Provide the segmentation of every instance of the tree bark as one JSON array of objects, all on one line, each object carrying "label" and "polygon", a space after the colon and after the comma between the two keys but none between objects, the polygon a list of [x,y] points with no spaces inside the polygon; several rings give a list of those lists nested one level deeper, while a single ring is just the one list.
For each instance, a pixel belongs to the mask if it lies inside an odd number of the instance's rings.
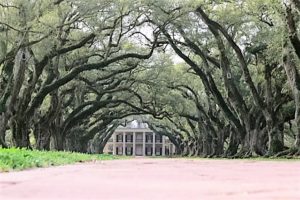
[{"label": "tree bark", "polygon": [[6,132],[7,125],[8,121],[6,115],[6,113],[4,112],[2,113],[0,113],[0,145],[4,148],[8,148],[8,147],[5,140]]},{"label": "tree bark", "polygon": [[293,51],[289,48],[287,44],[286,44],[284,49],[284,53],[283,60],[284,66],[288,80],[290,86],[293,93],[295,105],[295,111],[294,120],[296,128],[296,138],[294,146],[298,149],[300,150],[300,78],[298,70],[297,70],[293,54]]},{"label": "tree bark", "polygon": [[12,118],[11,121],[12,121],[11,124],[12,124],[11,127],[12,132],[14,141],[17,147],[22,148],[31,148],[30,144],[29,135],[28,121],[24,119],[16,119]]},{"label": "tree bark", "polygon": [[36,148],[39,150],[50,150],[50,143],[51,135],[49,129],[51,128],[45,124],[35,124],[34,129],[34,134],[36,142]]},{"label": "tree bark", "polygon": [[57,131],[51,131],[51,135],[53,140],[53,146],[54,150],[61,151],[65,150],[64,149],[64,146],[65,138],[62,137],[64,136]]},{"label": "tree bark", "polygon": [[[294,146],[298,149],[299,153],[300,151],[300,76],[296,66],[293,54],[293,52],[289,49],[288,44],[285,44],[283,58],[284,66],[288,79],[291,88],[293,93],[295,105],[295,117],[294,119],[296,127],[296,138]],[[293,15],[291,6],[286,6],[286,18],[287,28],[289,33],[289,37],[290,41],[293,46],[294,50],[298,57],[299,60],[300,58],[300,40],[297,34],[296,24]],[[300,11],[300,6],[299,8],[300,2],[297,0],[293,0],[293,2]]]}]

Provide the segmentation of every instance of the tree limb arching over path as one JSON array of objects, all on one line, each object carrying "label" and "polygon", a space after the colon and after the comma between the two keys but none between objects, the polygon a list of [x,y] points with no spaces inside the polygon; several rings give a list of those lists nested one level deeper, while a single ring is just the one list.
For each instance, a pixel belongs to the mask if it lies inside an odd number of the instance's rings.
[{"label": "tree limb arching over path", "polygon": [[239,2],[177,1],[117,1],[107,0],[100,3],[96,0],[86,1],[55,0],[1,1],[0,35],[0,143],[3,148],[21,147],[45,150],[53,149],[86,152],[96,148],[99,154],[116,127],[127,117],[143,115],[150,128],[170,138],[180,155],[210,157],[292,156],[300,155],[299,78],[299,0],[279,1],[244,0]]}]

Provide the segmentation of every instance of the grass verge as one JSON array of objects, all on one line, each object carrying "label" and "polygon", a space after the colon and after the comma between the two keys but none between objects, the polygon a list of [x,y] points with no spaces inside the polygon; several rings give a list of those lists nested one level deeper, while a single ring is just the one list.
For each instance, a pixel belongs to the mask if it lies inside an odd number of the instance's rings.
[{"label": "grass verge", "polygon": [[68,164],[79,162],[83,162],[97,160],[108,160],[117,159],[120,157],[109,155],[101,155],[97,154],[94,155],[78,153],[68,152],[46,151],[42,151],[21,149],[11,148],[13,149],[4,149],[0,148],[0,172],[4,172],[27,169],[31,168],[42,167],[54,166]]}]

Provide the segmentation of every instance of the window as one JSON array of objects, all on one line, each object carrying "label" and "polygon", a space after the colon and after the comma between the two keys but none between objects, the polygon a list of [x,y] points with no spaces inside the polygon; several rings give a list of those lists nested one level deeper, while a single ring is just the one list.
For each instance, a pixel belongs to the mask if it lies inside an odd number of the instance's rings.
[{"label": "window", "polygon": [[162,136],[160,135],[155,135],[156,139],[156,142],[162,143]]},{"label": "window", "polygon": [[133,155],[133,147],[126,147],[126,155]]},{"label": "window", "polygon": [[117,137],[117,142],[123,142],[123,135],[122,134],[118,134]]},{"label": "window", "polygon": [[125,141],[128,142],[133,142],[133,134],[131,132],[127,132],[125,136]]},{"label": "window", "polygon": [[143,134],[141,133],[136,133],[136,142],[143,142]]},{"label": "window", "polygon": [[123,148],[121,147],[119,147],[117,152],[119,153],[116,155],[122,155],[123,153]]},{"label": "window", "polygon": [[152,135],[146,134],[146,142],[152,142],[153,140]]}]

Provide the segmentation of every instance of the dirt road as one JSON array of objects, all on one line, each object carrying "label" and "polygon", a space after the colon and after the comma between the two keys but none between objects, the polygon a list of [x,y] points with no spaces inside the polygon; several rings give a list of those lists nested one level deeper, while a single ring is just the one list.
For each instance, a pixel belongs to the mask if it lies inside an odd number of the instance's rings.
[{"label": "dirt road", "polygon": [[262,200],[270,199],[275,200],[300,200],[300,162],[289,162],[225,160],[203,160],[181,159],[156,159],[136,158],[138,159],[106,161],[40,169],[36,169],[19,172],[7,173],[0,174],[0,200],[18,200],[22,199],[39,200],[54,200],[58,199],[67,200],[148,200],[166,200],[170,199],[175,200],[218,200],[222,199],[229,200],[241,199]]}]

